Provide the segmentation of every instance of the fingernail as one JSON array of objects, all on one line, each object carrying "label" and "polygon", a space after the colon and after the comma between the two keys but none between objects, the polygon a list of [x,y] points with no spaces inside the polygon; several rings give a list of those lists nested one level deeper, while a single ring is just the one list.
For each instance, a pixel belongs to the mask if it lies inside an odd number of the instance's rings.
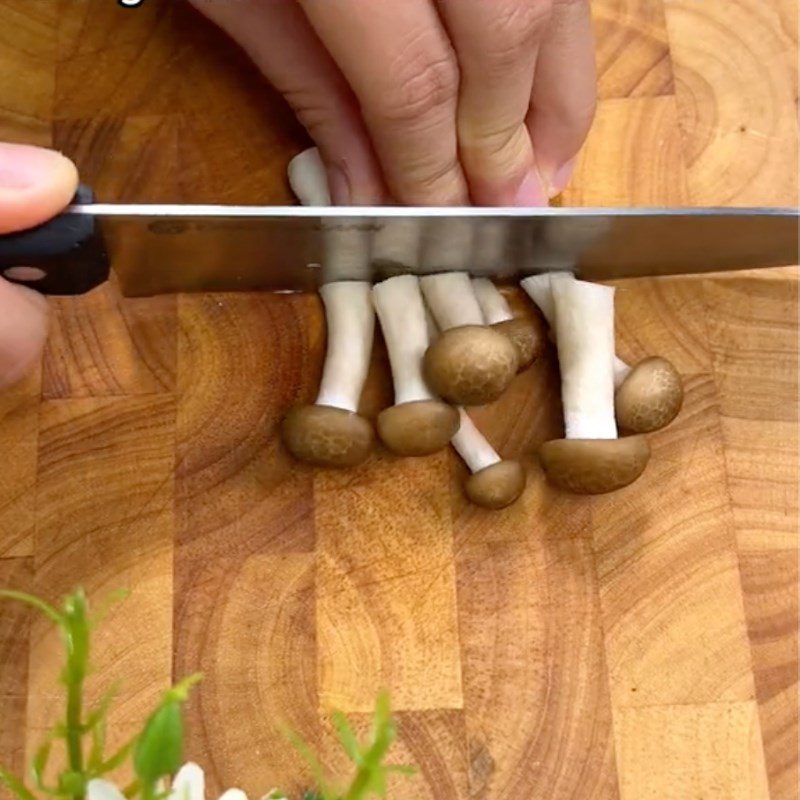
[{"label": "fingernail", "polygon": [[539,206],[543,206],[547,205],[548,198],[538,174],[535,170],[531,170],[522,181],[517,190],[514,200],[514,205],[520,207]]},{"label": "fingernail", "polygon": [[572,176],[575,167],[576,159],[572,158],[556,170],[548,182],[548,194],[551,199],[561,193],[567,186]]},{"label": "fingernail", "polygon": [[349,180],[343,167],[338,164],[328,166],[327,171],[330,195],[333,205],[351,205],[351,189]]},{"label": "fingernail", "polygon": [[54,155],[53,151],[26,145],[0,143],[0,189],[16,191],[27,189],[47,179],[48,171],[52,170]]}]

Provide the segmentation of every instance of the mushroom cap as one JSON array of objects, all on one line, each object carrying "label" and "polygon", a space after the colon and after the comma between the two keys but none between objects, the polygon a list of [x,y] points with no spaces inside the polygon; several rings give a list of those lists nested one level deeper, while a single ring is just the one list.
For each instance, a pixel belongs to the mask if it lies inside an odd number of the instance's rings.
[{"label": "mushroom cap", "polygon": [[374,431],[369,421],[353,412],[331,406],[307,405],[292,408],[283,421],[282,436],[285,446],[296,459],[319,466],[332,467],[349,467],[357,465],[365,460],[373,447]]},{"label": "mushroom cap", "polygon": [[391,452],[403,456],[421,456],[434,453],[446,447],[459,427],[460,421],[457,409],[439,400],[421,400],[399,404],[383,410],[377,417],[377,428],[380,439]]},{"label": "mushroom cap", "polygon": [[517,350],[508,337],[491,327],[471,325],[448,329],[427,349],[424,359],[424,368],[426,381],[434,392],[454,404],[466,406],[482,405],[497,399],[508,386],[516,373],[518,364]]},{"label": "mushroom cap", "polygon": [[504,508],[518,499],[524,490],[526,482],[526,473],[520,462],[513,460],[503,460],[482,469],[470,476],[465,485],[465,492],[470,501],[476,505],[481,507],[495,510]]},{"label": "mushroom cap", "polygon": [[561,439],[544,443],[539,450],[540,459],[549,480],[558,487],[579,494],[600,494],[617,490],[630,484],[642,474],[650,458],[650,448],[644,436],[631,436],[618,439]]},{"label": "mushroom cap", "polygon": [[547,335],[542,325],[531,319],[521,317],[497,323],[491,327],[508,337],[517,350],[518,362],[518,372],[526,369],[538,359],[544,351]]},{"label": "mushroom cap", "polygon": [[658,430],[666,426],[677,416],[683,401],[683,388],[680,374],[671,362],[661,357],[647,357],[636,364],[616,392],[615,399],[616,418],[620,428],[633,433],[644,433]]}]

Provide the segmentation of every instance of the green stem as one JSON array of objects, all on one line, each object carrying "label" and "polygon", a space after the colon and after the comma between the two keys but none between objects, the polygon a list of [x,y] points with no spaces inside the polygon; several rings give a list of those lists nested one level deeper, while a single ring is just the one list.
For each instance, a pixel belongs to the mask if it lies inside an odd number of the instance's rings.
[{"label": "green stem", "polygon": [[346,795],[344,800],[357,800],[362,797],[362,794],[368,785],[371,775],[370,769],[362,766],[358,768],[356,774]]},{"label": "green stem", "polygon": [[37,800],[34,796],[18,778],[0,766],[0,785],[5,784],[12,793],[20,800]]},{"label": "green stem", "polygon": [[[75,683],[68,683],[67,688],[66,735],[66,741],[69,761],[71,771],[76,774],[83,774],[83,754],[81,738],[82,732],[82,725],[81,720],[83,680]],[[79,796],[74,800],[82,800]]]}]

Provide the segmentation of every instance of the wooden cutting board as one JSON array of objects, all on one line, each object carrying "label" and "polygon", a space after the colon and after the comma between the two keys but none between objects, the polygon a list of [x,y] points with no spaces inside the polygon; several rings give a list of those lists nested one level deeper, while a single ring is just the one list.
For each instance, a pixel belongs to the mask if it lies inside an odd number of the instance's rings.
[{"label": "wooden cutting board", "polygon": [[[0,398],[0,582],[57,597],[80,582],[96,600],[123,586],[132,590],[97,633],[92,691],[119,678],[124,688],[113,716],[117,740],[131,732],[170,680],[200,669],[206,678],[189,707],[189,755],[203,762],[213,791],[236,783],[256,798],[275,783],[295,791],[309,775],[277,729],[285,721],[318,747],[331,770],[342,769],[325,713],[335,706],[362,721],[380,687],[390,689],[400,726],[396,760],[416,763],[420,774],[395,786],[393,798],[577,799],[795,798],[797,794],[797,270],[619,283],[617,348],[628,361],[658,352],[673,360],[686,379],[686,407],[671,428],[651,437],[653,459],[640,482],[612,496],[584,500],[548,488],[531,453],[560,427],[553,354],[515,381],[507,396],[475,417],[501,452],[525,459],[530,484],[523,501],[503,513],[487,513],[466,505],[459,490],[464,471],[450,453],[404,461],[379,453],[360,470],[332,473],[299,467],[281,450],[276,427],[289,404],[313,396],[325,330],[316,297],[238,295],[122,300],[113,286],[81,299],[54,301],[52,334],[40,374]],[[149,0],[132,12],[109,0],[0,0],[0,138],[53,145],[73,157],[103,200],[276,203],[290,199],[283,175],[288,157],[307,144],[296,122],[235,49],[180,2]],[[601,96],[595,125],[565,204],[793,204],[797,199],[796,2],[782,0],[595,0]],[[19,769],[58,709],[55,635],[18,608],[0,608],[0,762]],[[373,413],[390,399],[385,355],[378,350],[364,405]]]}]

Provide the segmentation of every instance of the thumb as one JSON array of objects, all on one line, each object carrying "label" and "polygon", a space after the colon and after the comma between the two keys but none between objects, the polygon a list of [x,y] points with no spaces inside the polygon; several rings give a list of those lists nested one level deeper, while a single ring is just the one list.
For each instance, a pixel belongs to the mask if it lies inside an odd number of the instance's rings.
[{"label": "thumb", "polygon": [[[78,183],[77,170],[71,161],[56,152],[32,146],[0,143],[0,234],[26,229],[41,224],[59,213],[73,199]],[[0,388],[16,383],[32,368],[41,355],[47,335],[48,303],[38,292],[0,280]]]},{"label": "thumb", "polygon": [[26,229],[42,223],[55,216],[67,206],[74,196],[78,183],[78,174],[75,166],[69,159],[54,151],[26,145],[0,143],[0,234]]}]

